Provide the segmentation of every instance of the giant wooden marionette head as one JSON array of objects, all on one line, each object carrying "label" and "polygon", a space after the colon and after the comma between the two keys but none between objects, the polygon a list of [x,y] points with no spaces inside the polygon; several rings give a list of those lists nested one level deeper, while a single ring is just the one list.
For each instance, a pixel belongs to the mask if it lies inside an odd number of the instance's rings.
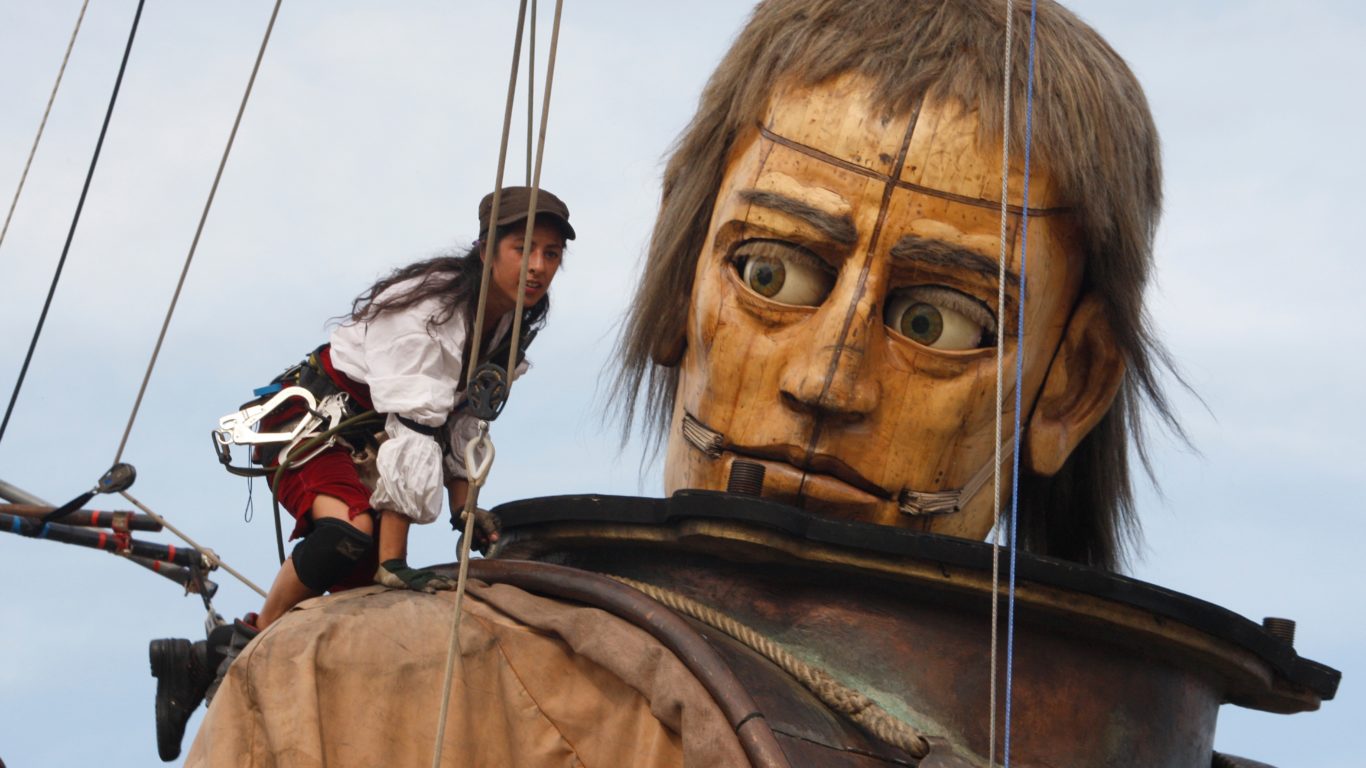
[{"label": "giant wooden marionette head", "polygon": [[[1005,8],[1001,0],[772,0],[761,4],[712,78],[666,170],[662,203],[639,291],[624,334],[622,386],[633,396],[642,390],[656,426],[667,431],[666,488],[724,489],[738,460],[765,468],[762,495],[832,517],[980,538],[991,528],[998,336],[1003,336],[1006,389],[1003,449],[1012,450],[1015,357],[1023,353],[1020,510],[1022,544],[1035,551],[1113,568],[1130,527],[1129,445],[1144,397],[1167,413],[1152,370],[1163,355],[1149,335],[1141,303],[1161,194],[1157,139],[1142,91],[1123,61],[1095,32],[1057,4],[1039,3],[1028,200],[1023,197],[1027,7],[1018,11],[1014,49],[1004,308],[998,306]],[[1024,302],[1024,344],[1016,344],[1019,303]]]}]

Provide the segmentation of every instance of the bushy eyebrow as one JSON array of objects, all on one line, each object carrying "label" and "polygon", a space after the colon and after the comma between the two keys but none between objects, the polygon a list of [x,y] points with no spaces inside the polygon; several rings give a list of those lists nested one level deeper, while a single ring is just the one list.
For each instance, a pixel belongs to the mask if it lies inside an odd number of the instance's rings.
[{"label": "bushy eyebrow", "polygon": [[[893,262],[904,261],[920,262],[932,265],[959,268],[995,279],[999,277],[1000,267],[998,262],[975,251],[940,240],[909,235],[901,237],[889,252]],[[1007,268],[1005,271],[1006,281],[1011,287],[1018,288],[1020,281],[1018,274]]]},{"label": "bushy eyebrow", "polygon": [[777,193],[754,189],[741,191],[740,196],[744,202],[777,211],[802,220],[835,242],[842,245],[853,245],[857,240],[857,232],[851,217],[847,215],[838,215],[827,212],[801,201]]}]

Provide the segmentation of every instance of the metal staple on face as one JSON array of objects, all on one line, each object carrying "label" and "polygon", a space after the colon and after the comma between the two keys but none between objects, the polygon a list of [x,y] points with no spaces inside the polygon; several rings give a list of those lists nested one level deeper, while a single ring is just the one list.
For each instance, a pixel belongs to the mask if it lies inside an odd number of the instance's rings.
[{"label": "metal staple on face", "polygon": [[827,706],[850,719],[879,739],[907,752],[916,759],[924,758],[929,752],[929,744],[914,727],[893,716],[867,696],[840,682],[828,673],[797,658],[781,646],[764,635],[729,616],[697,601],[662,587],[611,574],[604,574],[638,590],[671,609],[700,621],[730,636],[776,664],[814,694]]},{"label": "metal staple on face", "polygon": [[84,0],[63,57],[60,67],[29,153],[24,166],[13,198],[3,225],[0,229],[0,246],[2,246],[23,188],[61,82],[88,5],[89,0]]},{"label": "metal staple on face", "polygon": [[721,455],[724,444],[724,436],[703,424],[685,410],[680,429],[681,434],[687,442],[704,454],[712,458],[717,458]]},{"label": "metal staple on face", "polygon": [[[990,642],[989,727],[988,766],[995,766],[997,690],[996,676],[998,648],[998,630],[999,612],[997,596],[999,592],[999,556],[1001,536],[1001,483],[1000,470],[1003,457],[1001,452],[1004,397],[1004,333],[1000,332],[1000,318],[1004,317],[1005,306],[1006,262],[1008,257],[1008,228],[1009,218],[1008,191],[1011,127],[1011,105],[1013,0],[1006,0],[1006,15],[1004,52],[1002,150],[1000,235],[998,286],[998,329],[996,343],[995,452],[993,464],[993,515],[991,617]],[[1021,207],[1027,207],[1029,201],[1024,199]]]}]

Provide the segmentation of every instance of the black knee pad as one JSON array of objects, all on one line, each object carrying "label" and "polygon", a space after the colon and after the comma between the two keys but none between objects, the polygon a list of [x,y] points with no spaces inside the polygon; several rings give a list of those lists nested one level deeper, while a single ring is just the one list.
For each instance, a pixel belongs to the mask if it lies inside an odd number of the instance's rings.
[{"label": "black knee pad", "polygon": [[314,529],[296,546],[291,555],[297,575],[302,583],[314,592],[324,592],[349,573],[368,552],[373,544],[373,537],[361,531],[348,523],[332,518],[323,518],[315,523]]}]

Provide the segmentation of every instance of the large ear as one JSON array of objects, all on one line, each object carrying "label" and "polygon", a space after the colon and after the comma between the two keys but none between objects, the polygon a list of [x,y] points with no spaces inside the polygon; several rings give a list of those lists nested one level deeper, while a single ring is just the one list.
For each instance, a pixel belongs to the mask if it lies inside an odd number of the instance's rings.
[{"label": "large ear", "polygon": [[1046,376],[1024,436],[1024,460],[1029,471],[1037,475],[1051,476],[1058,472],[1080,442],[1099,422],[1109,410],[1124,378],[1125,365],[1100,301],[1094,294],[1086,294],[1074,311]]}]

